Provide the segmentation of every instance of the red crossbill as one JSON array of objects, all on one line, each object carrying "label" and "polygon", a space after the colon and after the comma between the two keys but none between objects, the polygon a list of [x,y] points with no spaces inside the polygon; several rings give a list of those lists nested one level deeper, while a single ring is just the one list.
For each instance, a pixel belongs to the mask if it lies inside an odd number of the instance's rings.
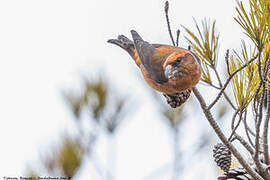
[{"label": "red crossbill", "polygon": [[111,39],[107,42],[112,43],[126,50],[133,59],[141,71],[145,80],[152,88],[156,90],[172,96],[176,94],[188,91],[198,83],[200,79],[201,74],[201,70],[200,61],[198,57],[190,51],[183,48],[168,45],[156,44],[151,44],[143,40],[137,32],[133,30],[131,30],[133,41],[132,41],[123,35],[119,35],[117,39]]}]

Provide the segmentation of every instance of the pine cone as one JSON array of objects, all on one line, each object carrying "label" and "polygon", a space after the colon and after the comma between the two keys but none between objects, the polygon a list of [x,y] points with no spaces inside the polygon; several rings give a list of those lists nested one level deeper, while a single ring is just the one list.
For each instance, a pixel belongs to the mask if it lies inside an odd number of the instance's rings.
[{"label": "pine cone", "polygon": [[213,155],[214,159],[217,164],[222,170],[226,172],[229,171],[231,163],[231,153],[229,149],[223,144],[221,143],[219,143],[215,145],[213,151]]},{"label": "pine cone", "polygon": [[191,93],[191,92],[190,88],[189,90],[186,90],[186,91],[174,94],[163,94],[166,99],[168,104],[173,108],[179,107],[180,106],[184,103],[186,102],[189,97]]},{"label": "pine cone", "polygon": [[230,180],[228,179],[233,180],[252,180],[252,177],[248,174],[244,168],[240,167],[235,167],[237,168],[234,168],[230,170],[229,171],[224,173],[218,177],[218,180]]}]

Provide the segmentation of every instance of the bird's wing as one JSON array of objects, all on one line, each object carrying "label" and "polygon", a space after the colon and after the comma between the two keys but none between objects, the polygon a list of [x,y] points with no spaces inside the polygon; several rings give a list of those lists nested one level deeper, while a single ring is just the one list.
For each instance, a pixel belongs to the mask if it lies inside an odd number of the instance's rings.
[{"label": "bird's wing", "polygon": [[163,62],[161,58],[155,58],[155,56],[153,56],[153,54],[155,50],[155,46],[152,45],[142,39],[136,31],[132,30],[131,31],[132,37],[134,41],[134,44],[140,58],[141,62],[145,68],[148,72],[151,78],[156,82],[161,84],[166,82],[169,80],[165,77],[162,64]]}]

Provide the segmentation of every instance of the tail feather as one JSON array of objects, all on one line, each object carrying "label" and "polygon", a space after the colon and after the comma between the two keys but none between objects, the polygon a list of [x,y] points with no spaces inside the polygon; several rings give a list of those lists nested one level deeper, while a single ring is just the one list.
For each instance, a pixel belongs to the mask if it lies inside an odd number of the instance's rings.
[{"label": "tail feather", "polygon": [[123,35],[119,35],[118,37],[118,41],[119,40],[128,45],[133,45],[133,41],[132,41],[125,36]]},{"label": "tail feather", "polygon": [[134,41],[134,44],[136,44],[141,41],[143,41],[143,40],[139,34],[134,30],[131,30],[132,37]]},{"label": "tail feather", "polygon": [[124,49],[125,50],[133,57],[134,53],[134,47],[135,49],[133,42],[134,41],[132,41],[125,36],[123,35],[119,35],[117,39],[110,39],[106,42],[114,44]]}]

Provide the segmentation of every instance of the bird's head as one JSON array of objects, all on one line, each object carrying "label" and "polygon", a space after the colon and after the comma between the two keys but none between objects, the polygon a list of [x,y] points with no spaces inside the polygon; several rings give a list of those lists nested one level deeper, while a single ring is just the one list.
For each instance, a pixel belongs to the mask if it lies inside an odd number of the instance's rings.
[{"label": "bird's head", "polygon": [[183,51],[179,52],[175,52],[168,56],[163,66],[165,76],[170,80],[178,80],[184,78],[188,76],[193,76],[200,77],[201,73],[200,63],[196,57],[191,53],[188,51]]}]

